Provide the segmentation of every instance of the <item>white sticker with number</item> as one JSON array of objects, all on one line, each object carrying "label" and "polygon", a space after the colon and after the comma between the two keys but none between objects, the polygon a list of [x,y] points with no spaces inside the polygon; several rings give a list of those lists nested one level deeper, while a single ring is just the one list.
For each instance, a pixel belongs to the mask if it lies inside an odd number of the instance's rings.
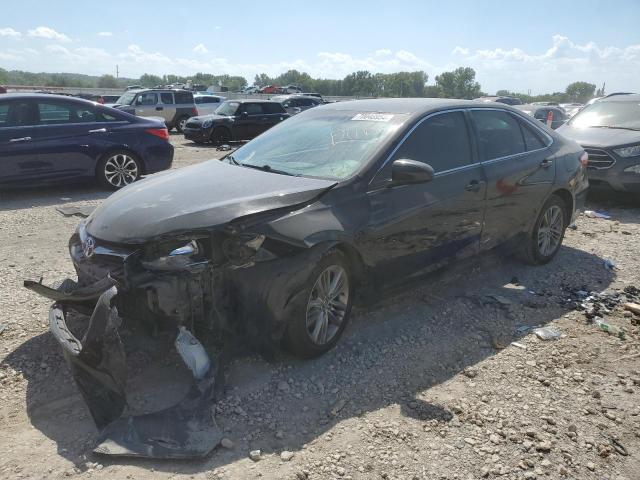
[{"label": "white sticker with number", "polygon": [[359,113],[354,116],[351,120],[360,121],[368,121],[385,122],[389,122],[394,116],[393,114],[385,113],[369,112],[364,113]]}]

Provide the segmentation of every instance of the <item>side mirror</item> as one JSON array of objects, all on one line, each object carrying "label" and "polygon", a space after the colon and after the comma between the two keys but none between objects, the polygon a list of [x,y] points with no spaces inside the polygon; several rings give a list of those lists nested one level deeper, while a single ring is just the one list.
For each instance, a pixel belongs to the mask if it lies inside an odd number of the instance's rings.
[{"label": "side mirror", "polygon": [[248,116],[248,112],[244,111],[240,113],[240,117],[243,118],[247,118]]},{"label": "side mirror", "polygon": [[410,184],[425,183],[431,181],[434,177],[434,171],[431,166],[425,163],[408,159],[398,159],[393,162],[392,167],[392,175],[391,186]]}]

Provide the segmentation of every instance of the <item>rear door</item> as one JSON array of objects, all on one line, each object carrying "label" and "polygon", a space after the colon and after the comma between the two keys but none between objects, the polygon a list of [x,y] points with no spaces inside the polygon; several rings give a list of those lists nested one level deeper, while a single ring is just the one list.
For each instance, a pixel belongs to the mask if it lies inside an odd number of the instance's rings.
[{"label": "rear door", "polygon": [[281,104],[274,102],[264,103],[263,102],[262,107],[264,112],[264,116],[261,124],[260,133],[261,133],[276,125],[288,117],[288,115]]},{"label": "rear door", "polygon": [[34,102],[27,100],[0,101],[0,183],[14,186],[32,181],[37,174],[39,164],[34,139],[34,127],[35,119]]},{"label": "rear door", "polygon": [[[361,249],[376,257],[367,260],[377,266],[376,270],[380,280],[384,282],[385,278],[398,278],[436,268],[452,257],[466,256],[478,251],[485,204],[486,184],[482,167],[476,160],[473,149],[465,112],[461,110],[436,113],[428,117],[416,126],[391,156],[388,162],[372,181],[368,194],[371,212],[366,239],[367,245]],[[408,159],[424,162],[432,166],[435,173],[433,180],[428,183],[387,187],[393,160]]]},{"label": "rear door", "polygon": [[552,142],[551,137],[525,119],[504,110],[492,109],[472,109],[471,113],[482,163],[487,181],[487,208],[482,236],[482,248],[491,248],[528,229],[537,216],[540,209],[550,190],[555,178],[555,166],[550,146]]},{"label": "rear door", "polygon": [[109,125],[103,115],[97,108],[87,104],[53,99],[38,99],[36,108],[38,119],[34,134],[34,142],[37,147],[39,165],[38,174],[42,180],[47,181],[79,177],[94,177],[96,161],[108,143],[109,135]]},{"label": "rear door", "polygon": [[171,123],[174,118],[176,113],[176,109],[173,92],[160,92],[160,103],[156,105],[155,109],[165,121],[165,123]]}]

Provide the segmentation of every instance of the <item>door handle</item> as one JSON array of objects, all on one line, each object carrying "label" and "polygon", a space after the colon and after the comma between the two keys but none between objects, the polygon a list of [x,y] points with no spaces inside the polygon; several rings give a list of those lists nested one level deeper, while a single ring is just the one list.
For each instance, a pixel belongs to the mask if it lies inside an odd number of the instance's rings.
[{"label": "door handle", "polygon": [[553,163],[553,161],[548,159],[544,159],[540,164],[541,167],[546,168],[550,167]]},{"label": "door handle", "polygon": [[163,109],[163,107],[159,106],[154,109],[157,111],[162,111]]},{"label": "door handle", "polygon": [[88,133],[106,133],[107,131],[107,129],[105,128],[101,128],[97,129],[93,129],[88,131]]},{"label": "door handle", "polygon": [[26,137],[22,137],[10,139],[9,141],[10,143],[23,142],[31,141],[33,137],[27,136]]},{"label": "door handle", "polygon": [[470,191],[477,192],[480,190],[481,186],[484,182],[478,181],[473,179],[470,183],[465,186],[465,190]]}]

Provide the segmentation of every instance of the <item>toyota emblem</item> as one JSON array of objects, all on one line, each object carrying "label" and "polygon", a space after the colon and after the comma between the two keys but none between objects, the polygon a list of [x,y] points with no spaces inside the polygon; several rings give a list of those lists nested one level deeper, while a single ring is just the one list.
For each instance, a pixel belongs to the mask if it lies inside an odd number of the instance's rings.
[{"label": "toyota emblem", "polygon": [[85,241],[82,246],[84,257],[89,258],[93,256],[95,252],[95,240],[91,237],[87,237]]}]

